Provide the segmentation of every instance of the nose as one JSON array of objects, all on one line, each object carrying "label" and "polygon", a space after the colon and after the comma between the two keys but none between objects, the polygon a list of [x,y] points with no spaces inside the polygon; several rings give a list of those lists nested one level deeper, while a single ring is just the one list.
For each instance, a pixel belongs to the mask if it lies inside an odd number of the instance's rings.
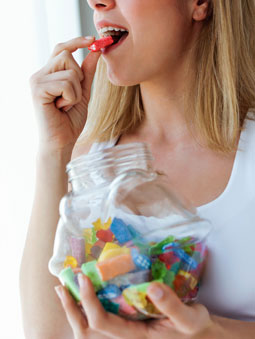
[{"label": "nose", "polygon": [[112,9],[115,5],[115,0],[86,0],[88,1],[88,5],[94,10],[101,11],[106,11]]}]

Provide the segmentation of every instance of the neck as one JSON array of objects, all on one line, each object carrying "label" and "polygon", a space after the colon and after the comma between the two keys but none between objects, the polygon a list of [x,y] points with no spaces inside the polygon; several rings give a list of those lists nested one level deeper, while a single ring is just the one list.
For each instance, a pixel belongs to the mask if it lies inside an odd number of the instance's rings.
[{"label": "neck", "polygon": [[145,82],[140,85],[141,89],[141,95],[145,114],[145,118],[143,124],[142,129],[152,137],[160,139],[166,139],[170,142],[177,140],[183,136],[187,136],[189,124],[191,124],[191,119],[186,119],[188,111],[188,105],[186,101],[186,97],[190,90],[189,84],[192,84],[192,75],[183,71],[183,67],[179,67],[174,73],[166,74],[161,77],[149,82]]},{"label": "neck", "polygon": [[147,81],[140,83],[141,94],[145,116],[143,123],[140,127],[139,134],[148,135],[157,142],[163,141],[171,144],[180,142],[184,139],[194,139],[189,131],[192,124],[192,115],[190,103],[188,101],[189,94],[194,85],[195,76],[194,72],[196,61],[192,50],[187,47],[187,50],[179,54],[176,62],[170,67],[165,67],[164,71],[155,75]]}]

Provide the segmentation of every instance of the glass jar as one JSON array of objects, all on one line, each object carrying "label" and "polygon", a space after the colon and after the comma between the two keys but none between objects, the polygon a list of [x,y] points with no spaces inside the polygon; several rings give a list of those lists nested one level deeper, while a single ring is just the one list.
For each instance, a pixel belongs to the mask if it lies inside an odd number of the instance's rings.
[{"label": "glass jar", "polygon": [[99,299],[106,310],[130,319],[159,318],[163,316],[150,301],[147,295],[147,288],[152,281],[162,282],[170,286],[184,303],[191,303],[196,300],[207,253],[206,239],[211,229],[210,223],[197,215],[196,210],[170,189],[166,176],[158,174],[153,168],[153,158],[147,144],[142,143],[134,143],[101,150],[75,159],[67,165],[67,173],[73,190],[63,197],[60,203],[60,219],[57,229],[54,246],[54,252],[49,264],[50,272],[59,278],[62,284],[66,286],[79,304],[80,296],[77,274],[81,272],[90,278]]}]

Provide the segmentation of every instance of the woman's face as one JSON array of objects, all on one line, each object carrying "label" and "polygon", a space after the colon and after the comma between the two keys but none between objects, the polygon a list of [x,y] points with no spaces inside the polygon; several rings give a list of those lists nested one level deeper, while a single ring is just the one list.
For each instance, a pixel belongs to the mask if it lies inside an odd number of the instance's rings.
[{"label": "woman's face", "polygon": [[192,23],[191,6],[192,0],[188,0],[180,5],[181,0],[88,0],[88,4],[94,11],[94,23],[96,27],[99,21],[105,20],[117,25],[122,26],[128,30],[129,34],[120,46],[103,55],[103,57],[107,65],[109,79],[113,84],[123,86],[129,86],[156,79],[163,77],[168,77],[182,63],[186,53],[187,48],[191,38],[191,31]]}]

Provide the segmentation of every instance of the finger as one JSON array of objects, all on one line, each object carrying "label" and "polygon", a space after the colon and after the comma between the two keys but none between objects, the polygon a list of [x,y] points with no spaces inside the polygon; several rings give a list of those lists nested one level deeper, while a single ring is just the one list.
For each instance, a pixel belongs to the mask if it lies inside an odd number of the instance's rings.
[{"label": "finger", "polygon": [[[71,82],[63,80],[60,81],[51,82],[47,83],[42,83],[36,95],[41,98],[40,99],[42,104],[49,104],[53,102],[54,102],[57,97],[62,97],[56,100],[57,108],[61,108],[67,105],[72,105],[75,101],[76,103],[76,96],[74,88]],[[58,100],[61,103],[57,103]]]},{"label": "finger", "polygon": [[65,50],[56,56],[56,57],[49,59],[48,63],[45,66],[41,71],[42,75],[45,75],[50,73],[54,73],[59,71],[68,70],[76,71],[78,75],[80,82],[84,79],[84,75],[82,70],[81,68],[76,61],[73,56],[69,51]]},{"label": "finger", "polygon": [[81,66],[84,75],[84,79],[81,84],[84,97],[86,98],[87,102],[89,102],[91,92],[91,88],[94,77],[96,70],[98,61],[101,55],[101,51],[97,52],[90,52],[84,60]]},{"label": "finger", "polygon": [[185,305],[171,288],[164,284],[158,283],[152,283],[148,289],[148,295],[149,297],[157,308],[170,319],[174,326],[179,330],[184,333],[192,333],[196,332],[196,329],[208,323],[208,312],[204,306],[197,304],[198,305],[189,306]]},{"label": "finger", "polygon": [[[44,83],[54,83],[57,81],[69,81],[72,85],[74,89],[75,97],[75,99],[72,104],[76,104],[80,102],[82,98],[82,90],[80,81],[76,72],[72,70],[68,70],[66,71],[61,71],[54,73],[49,74],[44,76],[40,82],[40,85]],[[56,104],[57,108],[63,107],[60,105],[63,101],[63,100],[58,99],[57,103]],[[66,100],[64,100],[65,105]]]},{"label": "finger", "polygon": [[84,48],[90,46],[93,42],[95,38],[96,37],[87,36],[89,37],[78,37],[70,40],[66,42],[57,44],[54,49],[52,54],[51,57],[55,57],[56,56],[65,50],[69,51],[71,53],[75,52],[76,50],[80,48]]},{"label": "finger", "polygon": [[85,332],[85,331],[88,327],[88,324],[86,318],[82,313],[78,306],[66,288],[60,285],[56,287],[55,288],[57,294],[60,298],[63,307],[68,321],[73,330],[74,334],[79,335]]},{"label": "finger", "polygon": [[91,281],[85,275],[81,274],[78,278],[79,280],[81,300],[83,306],[88,320],[89,327],[104,334],[109,336],[111,338],[116,338],[129,339],[133,337],[137,334],[137,330],[141,329],[145,330],[146,328],[144,323],[136,323],[124,319],[111,313],[106,312],[101,304],[94,291]]}]

